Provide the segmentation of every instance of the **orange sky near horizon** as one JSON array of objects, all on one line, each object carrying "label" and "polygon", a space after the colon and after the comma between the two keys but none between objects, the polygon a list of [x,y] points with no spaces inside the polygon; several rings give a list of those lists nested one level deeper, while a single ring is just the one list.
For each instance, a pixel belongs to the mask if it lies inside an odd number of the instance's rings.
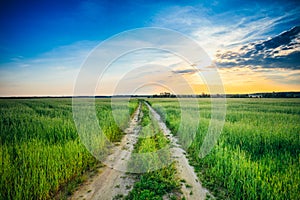
[{"label": "orange sky near horizon", "polygon": [[[253,93],[276,92],[300,92],[300,84],[291,84],[287,82],[295,80],[289,80],[289,74],[295,71],[286,71],[280,72],[281,76],[285,77],[287,83],[273,81],[272,77],[268,77],[268,74],[261,72],[256,72],[250,69],[236,68],[227,69],[218,69],[221,78],[223,82],[223,86],[226,94],[244,94]],[[209,93],[207,86],[202,80],[201,83],[193,84],[193,90],[198,94]],[[300,70],[296,71],[300,72]],[[192,79],[194,78],[190,77]]]}]

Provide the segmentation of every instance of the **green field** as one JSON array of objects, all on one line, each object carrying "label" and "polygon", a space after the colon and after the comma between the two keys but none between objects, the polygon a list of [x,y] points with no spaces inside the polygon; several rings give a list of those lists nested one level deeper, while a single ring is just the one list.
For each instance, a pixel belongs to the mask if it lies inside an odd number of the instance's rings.
[{"label": "green field", "polygon": [[[227,99],[227,112],[225,124],[218,142],[209,155],[202,159],[198,157],[200,147],[209,125],[211,114],[211,108],[210,99],[199,99],[200,115],[200,123],[194,138],[187,150],[190,161],[195,168],[201,181],[217,198],[224,199],[300,199],[300,99]],[[0,153],[0,184],[1,188],[0,199],[51,199],[67,187],[69,183],[80,182],[85,172],[99,164],[80,141],[73,120],[71,99],[54,99],[0,99],[0,138],[1,142]],[[127,198],[133,199],[142,194],[156,197],[170,190],[178,189],[178,184],[173,178],[167,176],[174,174],[172,166],[168,168],[141,176],[134,188]],[[182,109],[176,99],[147,99],[158,112],[162,115],[173,134],[180,136],[181,141],[185,141],[185,136],[191,128],[188,122],[182,125],[186,127],[179,128],[181,117],[181,109],[195,110],[198,105],[189,104],[188,100]],[[129,109],[124,105],[119,106],[119,121],[122,127],[117,126],[112,115],[109,99],[96,99],[96,109],[100,124],[106,136],[112,141],[121,140],[123,133],[121,129],[127,126],[129,118],[125,113]],[[153,121],[148,117],[147,110],[144,106],[142,111],[146,113],[141,123],[153,125],[143,127],[142,134],[155,131],[156,136],[145,139],[139,139],[134,152],[155,151],[166,143]],[[131,101],[129,110],[131,114],[138,105],[137,101]],[[150,193],[151,187],[165,188],[159,193]],[[158,183],[169,183],[165,187],[154,185]],[[191,115],[187,121],[191,122],[195,119]]]},{"label": "green field", "polygon": [[[299,199],[300,195],[300,99],[227,99],[227,112],[225,124],[222,132],[217,144],[209,155],[202,159],[198,157],[200,148],[204,137],[207,131],[211,115],[211,105],[209,99],[199,99],[200,111],[200,122],[198,130],[194,140],[188,149],[190,161],[198,171],[198,175],[205,186],[212,191],[215,196],[225,199]],[[166,123],[175,135],[179,129],[181,108],[176,100],[168,99],[151,100],[152,106],[164,116]],[[196,105],[186,101],[185,106],[181,109],[196,109]],[[179,135],[185,135],[189,132],[189,127],[184,127],[180,130],[187,132],[178,132]],[[195,120],[191,117],[185,121]],[[188,126],[188,123],[182,125]]]},{"label": "green field", "polygon": [[[94,167],[99,163],[86,149],[84,145],[80,142],[73,119],[72,108],[72,99],[24,99],[10,100],[0,100],[0,128],[1,132],[0,163],[0,182],[1,188],[0,199],[49,199],[55,196],[70,182],[81,182],[82,174],[86,171]],[[102,100],[96,100],[96,109],[101,127],[106,136],[112,141],[117,141],[122,137],[123,133],[120,128],[115,123],[111,110],[110,100]],[[129,119],[125,114],[128,110],[126,106],[120,105],[119,111],[119,116],[123,121],[123,126],[126,126]],[[130,112],[132,113],[137,105],[137,101],[130,103]]]}]

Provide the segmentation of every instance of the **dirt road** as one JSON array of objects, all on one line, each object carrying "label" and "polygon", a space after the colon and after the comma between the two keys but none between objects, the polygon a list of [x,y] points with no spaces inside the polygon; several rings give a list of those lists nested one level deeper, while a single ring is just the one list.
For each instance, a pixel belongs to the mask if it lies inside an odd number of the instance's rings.
[{"label": "dirt road", "polygon": [[[111,200],[117,196],[121,197],[127,195],[136,180],[136,176],[130,173],[126,173],[127,162],[130,160],[131,153],[137,140],[141,128],[139,123],[142,117],[141,108],[141,102],[134,114],[129,126],[125,131],[126,134],[123,138],[119,146],[114,147],[112,150],[112,154],[108,156],[105,162],[106,167],[104,167],[94,176],[87,182],[80,187],[69,199],[74,200],[82,199],[91,200]],[[170,152],[176,163],[179,178],[184,181],[181,189],[185,198],[189,200],[198,200],[205,199],[207,194],[209,193],[201,184],[198,179],[193,167],[189,165],[188,160],[185,155],[185,151],[180,146],[176,138],[171,133],[164,122],[162,121],[160,116],[150,105],[146,103],[149,108],[151,114],[158,123],[165,136],[170,140],[171,144]]]},{"label": "dirt road", "polygon": [[122,139],[119,146],[115,146],[112,150],[112,154],[108,156],[105,162],[106,166],[100,169],[98,173],[80,187],[78,189],[69,199],[74,200],[84,199],[89,200],[109,200],[113,199],[116,195],[127,195],[132,188],[135,181],[135,176],[132,174],[126,173],[127,162],[129,159],[132,151],[137,140],[137,138],[140,128],[139,124],[139,120],[141,109],[141,103],[135,112],[131,121],[128,128],[124,131],[126,135]]},{"label": "dirt road", "polygon": [[189,164],[188,160],[185,155],[185,151],[182,149],[178,143],[178,140],[172,135],[170,130],[168,129],[166,125],[161,119],[160,115],[148,104],[147,105],[153,117],[157,120],[161,130],[163,131],[166,137],[170,140],[171,144],[172,147],[170,149],[172,157],[176,160],[176,166],[180,179],[185,180],[185,183],[183,184],[181,189],[185,198],[189,200],[201,200],[206,198],[207,193],[209,193],[208,190],[203,187],[202,186],[195,172],[193,167]]}]

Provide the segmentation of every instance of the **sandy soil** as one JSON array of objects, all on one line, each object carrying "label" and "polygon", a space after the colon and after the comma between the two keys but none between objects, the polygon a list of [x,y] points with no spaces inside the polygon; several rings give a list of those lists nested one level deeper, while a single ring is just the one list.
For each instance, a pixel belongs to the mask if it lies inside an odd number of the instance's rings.
[{"label": "sandy soil", "polygon": [[[176,167],[178,172],[179,177],[181,180],[185,180],[186,182],[182,184],[182,188],[181,189],[185,198],[189,200],[198,200],[205,199],[208,192],[208,190],[203,187],[202,186],[195,172],[193,167],[189,164],[188,160],[185,155],[186,153],[180,146],[177,139],[172,135],[170,130],[168,129],[166,125],[161,119],[160,115],[148,104],[147,104],[152,114],[157,121],[161,129],[164,133],[166,137],[170,140],[171,144],[171,149],[170,147],[171,154],[174,159],[176,163]],[[212,196],[211,193],[210,196]]]},{"label": "sandy soil", "polygon": [[128,128],[124,131],[126,135],[125,135],[120,143],[120,145],[116,146],[111,150],[112,154],[108,156],[105,162],[106,166],[100,169],[96,175],[82,185],[78,189],[69,199],[72,200],[86,199],[87,200],[109,200],[113,199],[117,195],[127,195],[132,188],[135,181],[135,176],[132,174],[126,173],[127,162],[129,159],[135,143],[136,143],[138,134],[140,129],[139,125],[139,117],[141,109],[141,105],[140,104],[137,110],[136,110],[130,123]]}]

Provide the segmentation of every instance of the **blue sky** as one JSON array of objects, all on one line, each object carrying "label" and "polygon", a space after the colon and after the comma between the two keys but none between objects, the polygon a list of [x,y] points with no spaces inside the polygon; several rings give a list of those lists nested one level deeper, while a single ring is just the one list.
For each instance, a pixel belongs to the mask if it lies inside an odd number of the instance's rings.
[{"label": "blue sky", "polygon": [[[88,54],[98,43],[116,34],[130,29],[148,27],[159,27],[172,29],[187,35],[197,41],[214,61],[220,65],[220,70],[227,92],[243,92],[237,85],[241,85],[245,90],[244,92],[300,90],[299,61],[297,57],[299,50],[299,37],[298,28],[294,33],[293,38],[287,43],[265,48],[263,52],[254,48],[258,44],[265,45],[267,41],[277,37],[284,31],[289,31],[294,27],[300,25],[300,7],[297,1],[221,1],[132,1],[81,1],[77,0],[61,1],[17,1],[1,1],[0,6],[0,96],[53,95],[72,95],[75,80],[81,65]],[[251,52],[256,55],[266,55],[274,52],[267,58],[258,57],[265,62],[250,62],[247,56]],[[243,46],[250,52],[240,53]],[[245,82],[245,78],[241,79],[241,75],[245,76],[249,82]],[[110,94],[109,89],[102,94]],[[280,60],[280,65],[273,64]],[[257,87],[263,84],[267,85],[264,87]],[[239,56],[233,52],[240,52]],[[275,42],[281,41],[280,37]],[[158,61],[162,58],[156,57]]]}]

